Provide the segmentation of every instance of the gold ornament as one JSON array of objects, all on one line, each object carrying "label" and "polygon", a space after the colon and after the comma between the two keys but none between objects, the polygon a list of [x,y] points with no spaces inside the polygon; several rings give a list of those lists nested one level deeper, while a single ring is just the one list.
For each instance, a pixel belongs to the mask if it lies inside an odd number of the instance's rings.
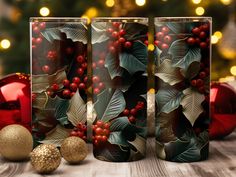
[{"label": "gold ornament", "polygon": [[0,154],[5,158],[12,161],[16,161],[23,160],[29,157],[29,155],[33,148],[33,141],[31,133],[24,127],[20,125],[14,124],[13,125],[9,125],[0,130]]},{"label": "gold ornament", "polygon": [[62,143],[61,148],[60,150],[61,154],[66,161],[72,164],[76,164],[85,159],[88,153],[87,146],[85,142],[85,141],[78,137],[73,136],[65,139]]},{"label": "gold ornament", "polygon": [[57,169],[59,167],[61,160],[61,156],[59,150],[54,145],[50,144],[41,144],[34,149],[31,154],[31,163],[34,169],[39,173],[50,173]]}]

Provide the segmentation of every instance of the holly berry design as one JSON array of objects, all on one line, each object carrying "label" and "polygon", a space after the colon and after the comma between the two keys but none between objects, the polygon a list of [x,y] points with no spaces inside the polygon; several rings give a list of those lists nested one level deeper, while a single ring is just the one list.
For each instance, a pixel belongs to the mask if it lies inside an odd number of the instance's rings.
[{"label": "holly berry design", "polygon": [[[92,88],[94,108],[96,113],[96,118],[93,124],[93,134],[94,156],[102,160],[123,162],[142,157],[143,156],[135,157],[131,152],[138,146],[137,141],[145,142],[146,138],[145,130],[146,124],[146,101],[142,95],[145,95],[147,91],[146,87],[147,81],[147,76],[144,74],[147,70],[147,61],[148,29],[146,21],[134,22],[119,20],[100,22],[94,22],[91,24],[92,28],[92,69],[93,74],[92,79]],[[139,153],[144,155],[144,151]]]},{"label": "holly berry design", "polygon": [[[86,141],[87,132],[86,121],[86,114],[87,88],[87,66],[87,30],[85,22],[73,22],[72,26],[69,21],[64,23],[62,22],[58,23],[57,21],[43,22],[34,20],[34,22],[31,22],[32,48],[31,52],[32,60],[32,87],[33,119],[34,125],[33,136],[35,137],[36,143],[42,143],[51,142],[58,146],[60,142],[58,139],[63,139],[69,136],[78,136]],[[40,119],[43,119],[45,123],[41,123]]]},{"label": "holly berry design", "polygon": [[[167,160],[181,162],[192,162],[207,158],[208,150],[208,132],[207,132],[209,121],[209,88],[210,78],[209,74],[210,62],[210,22],[206,21],[182,21],[180,18],[180,21],[162,22],[157,21],[155,27],[156,65],[155,74],[157,83],[156,88],[156,136],[157,146],[162,148],[158,149],[158,156]],[[162,155],[163,149],[166,154],[164,158]],[[176,150],[176,146],[179,146],[178,151]],[[186,143],[184,145],[183,138]]]}]

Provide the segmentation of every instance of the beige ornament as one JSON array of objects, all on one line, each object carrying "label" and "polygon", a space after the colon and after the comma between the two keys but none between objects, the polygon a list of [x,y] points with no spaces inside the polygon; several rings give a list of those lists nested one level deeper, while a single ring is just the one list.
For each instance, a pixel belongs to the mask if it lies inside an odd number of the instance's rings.
[{"label": "beige ornament", "polygon": [[78,137],[73,136],[65,139],[62,143],[61,148],[60,150],[61,154],[65,160],[69,163],[74,164],[78,163],[85,159],[88,153],[87,145],[86,145],[85,141]]},{"label": "beige ornament", "polygon": [[33,148],[33,141],[31,133],[26,128],[22,126],[17,124],[13,124],[5,127],[0,131],[0,154],[5,158],[12,161],[18,161],[23,160],[29,157],[29,155]]},{"label": "beige ornament", "polygon": [[59,167],[61,160],[61,156],[59,150],[54,145],[50,144],[41,144],[34,149],[31,154],[31,163],[34,169],[39,173],[50,173],[57,169]]}]

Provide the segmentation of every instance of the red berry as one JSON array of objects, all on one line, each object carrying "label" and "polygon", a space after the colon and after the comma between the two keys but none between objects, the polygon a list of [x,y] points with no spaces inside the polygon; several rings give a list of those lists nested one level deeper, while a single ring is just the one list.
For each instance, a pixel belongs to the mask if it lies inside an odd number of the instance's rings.
[{"label": "red berry", "polygon": [[164,42],[161,46],[162,51],[163,50],[167,50],[169,47],[169,45],[165,43]]},{"label": "red berry", "polygon": [[100,89],[98,88],[94,88],[93,93],[96,95],[100,93]]},{"label": "red berry", "polygon": [[164,33],[162,32],[158,32],[156,33],[156,37],[158,40],[162,40],[164,36]]},{"label": "red berry", "polygon": [[92,68],[95,69],[96,69],[97,65],[96,67],[96,62],[93,62],[92,64]]},{"label": "red berry", "polygon": [[120,22],[114,22],[112,23],[113,27],[119,28],[120,24]]},{"label": "red berry", "polygon": [[166,35],[163,40],[164,42],[168,44],[171,43],[172,39],[171,36],[167,35]]},{"label": "red berry", "polygon": [[97,130],[95,129],[99,127],[95,124],[95,125],[92,126],[93,130],[93,131]]},{"label": "red berry", "polygon": [[126,49],[127,48],[129,48],[133,45],[132,44],[130,41],[126,41],[124,45]]},{"label": "red berry", "polygon": [[206,34],[203,30],[202,32],[200,32],[199,36],[201,39],[205,39],[207,35]]},{"label": "red berry", "polygon": [[128,119],[130,123],[135,123],[136,121],[135,117],[134,116],[130,116]]},{"label": "red berry", "polygon": [[107,138],[110,134],[110,133],[109,129],[104,129],[103,131],[103,135],[107,136]]},{"label": "red berry", "polygon": [[199,77],[202,79],[206,77],[206,73],[202,71],[201,73],[200,71]]},{"label": "red berry", "polygon": [[108,28],[107,31],[108,33],[112,33],[114,30],[112,28]]},{"label": "red berry", "polygon": [[38,27],[38,22],[32,22],[32,28],[36,27],[37,25]]},{"label": "red berry", "polygon": [[100,80],[101,79],[97,76],[93,76],[92,80],[94,84],[95,83],[98,83]]},{"label": "red berry", "polygon": [[130,114],[132,115],[136,115],[137,113],[137,109],[134,108],[130,110]]},{"label": "red berry", "polygon": [[204,24],[201,26],[201,30],[205,31],[205,32],[209,31],[210,26],[208,25],[210,24]]},{"label": "red berry", "polygon": [[204,85],[204,83],[202,79],[197,79],[196,85],[199,87]]},{"label": "red berry", "polygon": [[165,34],[168,34],[170,30],[169,29],[167,26],[163,26],[165,27],[162,27],[161,31]]},{"label": "red berry", "polygon": [[192,46],[195,45],[196,41],[193,37],[189,37],[187,40],[187,43]]},{"label": "red berry", "polygon": [[99,145],[99,143],[97,139],[94,140],[94,145],[97,146]]},{"label": "red berry", "polygon": [[75,92],[77,89],[77,84],[75,83],[71,83],[70,86],[70,90]]},{"label": "red berry", "polygon": [[101,135],[103,133],[103,129],[99,127],[97,128],[96,128],[95,132],[97,135]]},{"label": "red berry", "polygon": [[192,29],[192,33],[195,35],[199,35],[201,31],[200,32],[200,28],[196,27]]},{"label": "red berry", "polygon": [[105,63],[105,60],[101,59],[97,62],[97,64],[99,67],[103,67]]},{"label": "red berry", "polygon": [[33,32],[36,34],[39,34],[40,32],[39,26],[38,28],[37,26],[33,28]]},{"label": "red berry", "polygon": [[97,135],[96,134],[95,139],[99,141],[97,142],[101,142],[102,138],[102,136],[101,135]]},{"label": "red berry", "polygon": [[35,44],[36,42],[36,38],[32,37],[32,44]]},{"label": "red berry", "polygon": [[85,84],[88,80],[88,77],[86,75],[83,80]]},{"label": "red berry", "polygon": [[81,64],[81,66],[84,70],[87,69],[87,63],[85,62]]},{"label": "red berry", "polygon": [[36,44],[38,44],[38,45],[42,43],[42,38],[41,39],[40,37],[36,38],[36,42],[35,40]]},{"label": "red berry", "polygon": [[113,31],[115,32],[112,32],[112,37],[114,38],[118,38],[119,35],[117,31]]},{"label": "red berry", "polygon": [[155,40],[154,43],[156,46],[160,48],[162,44],[162,42],[158,40]]},{"label": "red berry", "polygon": [[191,81],[191,84],[194,88],[197,84],[197,81],[195,79]]},{"label": "red berry", "polygon": [[74,77],[72,80],[72,82],[78,85],[81,81],[79,77]]},{"label": "red berry", "polygon": [[147,47],[149,43],[148,40],[145,40],[144,43]]},{"label": "red berry", "polygon": [[57,58],[57,52],[52,50],[50,50],[49,52],[48,50],[47,57],[48,59],[53,61],[54,60]]},{"label": "red berry", "polygon": [[78,137],[82,138],[84,136],[84,132],[78,131],[77,134]]},{"label": "red berry", "polygon": [[82,125],[82,128],[81,128],[85,133],[87,130],[87,126],[86,125]]},{"label": "red berry", "polygon": [[119,48],[120,46],[119,40],[118,40],[114,42],[113,45],[115,48]]},{"label": "red berry", "polygon": [[66,98],[70,98],[70,94],[71,94],[70,90],[66,89],[65,89],[62,94],[64,94],[62,95]]},{"label": "red berry", "polygon": [[104,127],[105,130],[109,130],[110,126],[110,123],[105,123],[103,127]]},{"label": "red berry", "polygon": [[73,131],[71,133],[70,131],[70,136],[77,136],[77,132]]},{"label": "red berry", "polygon": [[103,89],[105,86],[106,85],[102,82],[99,82],[98,85],[99,89]]},{"label": "red berry", "polygon": [[119,35],[122,36],[126,34],[126,31],[123,29],[122,28],[119,32]]},{"label": "red berry", "polygon": [[37,48],[36,45],[32,45],[32,49],[34,52]]},{"label": "red berry", "polygon": [[84,74],[84,70],[82,68],[78,68],[77,71],[78,75],[81,76]]},{"label": "red berry", "polygon": [[205,88],[206,87],[202,86],[198,88],[198,91],[201,93],[205,93]]},{"label": "red berry", "polygon": [[130,112],[129,109],[125,109],[123,112],[123,115],[128,116]]},{"label": "red berry", "polygon": [[66,54],[68,55],[72,55],[74,51],[73,48],[69,47],[67,47],[66,50]]},{"label": "red berry", "polygon": [[102,136],[101,141],[103,142],[105,142],[109,139],[105,136]]},{"label": "red berry", "polygon": [[85,135],[81,138],[85,141],[87,140],[87,137]]},{"label": "red berry", "polygon": [[70,97],[72,98],[75,94],[77,92],[71,92]]},{"label": "red berry", "polygon": [[54,93],[51,91],[47,91],[47,95],[49,96],[53,96]]},{"label": "red berry", "polygon": [[206,42],[201,42],[200,45],[201,50],[202,49],[206,49],[208,46]]},{"label": "red berry", "polygon": [[201,39],[197,37],[196,39],[195,37],[195,43],[198,45],[200,45],[201,40],[199,40]]},{"label": "red berry", "polygon": [[116,51],[115,47],[114,46],[110,46],[109,49],[109,50],[111,53],[115,53]]},{"label": "red berry", "polygon": [[41,30],[45,29],[46,25],[46,23],[45,22],[41,22],[39,25],[39,27]]},{"label": "red berry", "polygon": [[101,128],[102,126],[103,128],[103,121],[99,120],[96,122],[96,125]]},{"label": "red berry", "polygon": [[65,87],[69,87],[70,83],[70,81],[66,79],[64,81],[63,79],[63,84]]},{"label": "red berry", "polygon": [[80,56],[76,56],[78,57],[76,58],[78,63],[82,64],[83,62],[84,64],[85,60],[83,56],[82,55],[78,55]]},{"label": "red berry", "polygon": [[55,92],[59,90],[59,85],[57,84],[53,84],[51,87],[51,89]]},{"label": "red berry", "polygon": [[85,90],[86,89],[86,85],[84,83],[80,83],[79,86],[80,91],[81,90]]},{"label": "red berry", "polygon": [[125,38],[121,37],[119,39],[119,43],[124,43],[126,41]]},{"label": "red berry", "polygon": [[42,68],[43,72],[45,73],[49,73],[50,69],[51,68],[47,65],[44,65]]}]

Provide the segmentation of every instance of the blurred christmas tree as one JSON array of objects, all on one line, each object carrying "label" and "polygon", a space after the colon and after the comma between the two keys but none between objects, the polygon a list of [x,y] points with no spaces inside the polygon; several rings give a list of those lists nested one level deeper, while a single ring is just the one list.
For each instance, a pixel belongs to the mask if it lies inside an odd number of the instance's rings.
[{"label": "blurred christmas tree", "polygon": [[[194,16],[198,15],[211,16],[213,19],[213,43],[222,42],[220,40],[222,33],[219,32],[215,33],[215,31],[221,31],[226,25],[229,18],[229,6],[232,5],[231,11],[234,12],[234,8],[233,4],[235,0],[177,0],[85,0],[70,1],[66,0],[0,0],[0,48],[0,61],[3,71],[0,70],[0,74],[3,75],[14,72],[22,72],[29,73],[30,60],[29,43],[29,18],[35,16],[79,17],[81,16],[90,18],[98,16],[144,16],[148,17],[163,16]],[[213,45],[212,66],[212,79],[215,80],[230,75],[230,67],[236,64],[235,59],[225,60],[229,54],[221,55],[218,51],[223,51],[217,49],[217,45]],[[232,38],[230,43],[231,47],[231,50],[236,48],[236,46],[231,46],[236,43],[231,41],[236,39]],[[231,21],[235,25],[234,17]],[[227,43],[222,46],[227,48]],[[228,41],[230,38],[227,31]],[[231,30],[234,29],[231,24]],[[220,44],[218,48],[222,48]],[[233,32],[230,34],[234,35]]]}]

